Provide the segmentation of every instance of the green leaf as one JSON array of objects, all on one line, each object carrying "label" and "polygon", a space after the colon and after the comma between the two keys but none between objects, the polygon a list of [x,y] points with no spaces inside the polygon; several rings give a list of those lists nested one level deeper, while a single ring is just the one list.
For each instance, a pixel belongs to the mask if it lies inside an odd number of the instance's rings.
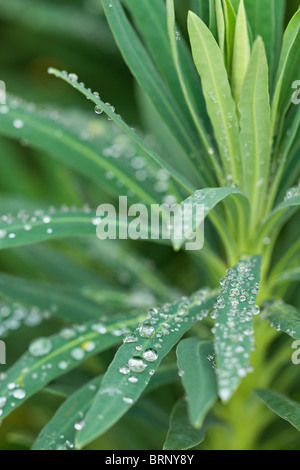
[{"label": "green leaf", "polygon": [[293,82],[299,78],[300,45],[300,11],[298,11],[291,20],[285,32],[281,52],[276,81],[276,86],[272,104],[272,133],[275,134],[276,130],[276,124],[283,119],[291,103],[293,91],[292,86]]},{"label": "green leaf", "polygon": [[[134,217],[127,217],[127,212],[124,218],[121,214],[116,214],[114,210],[110,211],[106,211],[108,215],[102,218],[95,216],[97,212],[90,209],[79,210],[75,208],[70,208],[55,209],[53,207],[47,210],[36,210],[33,214],[26,211],[21,211],[15,216],[12,215],[2,216],[2,222],[0,219],[0,249],[16,247],[59,238],[89,236],[93,237],[108,236],[105,228],[110,227],[117,231],[112,235],[116,238],[122,233],[128,234],[130,222],[134,222]],[[139,237],[144,240],[161,240],[164,244],[168,241],[163,238],[161,227],[157,227],[157,231],[151,235],[151,225],[147,221],[139,223]],[[101,224],[103,229],[99,235]]]},{"label": "green leaf", "polygon": [[40,390],[51,381],[76,367],[88,358],[119,343],[122,335],[143,320],[145,316],[138,314],[131,316],[119,316],[109,320],[103,320],[99,314],[99,322],[95,321],[65,329],[59,333],[48,338],[39,338],[31,344],[28,351],[7,371],[5,379],[0,382],[0,396],[6,399],[5,403],[1,410],[1,418],[4,418],[31,396]]},{"label": "green leaf", "polygon": [[257,389],[255,393],[261,401],[265,403],[269,409],[278,415],[278,416],[287,421],[299,431],[300,431],[300,405],[296,402],[276,392],[261,389]]},{"label": "green leaf", "polygon": [[47,311],[53,315],[75,322],[81,322],[98,318],[101,311],[100,305],[86,298],[78,293],[78,289],[73,289],[69,287],[62,287],[16,277],[8,274],[0,273],[0,295],[12,300],[31,307],[37,307],[42,310]]},{"label": "green leaf", "polygon": [[[162,194],[155,191],[155,174],[162,165],[156,165],[154,161],[145,155],[143,155],[145,169],[149,172],[149,185],[146,180],[141,183],[136,176],[136,171],[132,166],[132,159],[140,155],[141,149],[133,147],[132,141],[113,126],[98,118],[97,122],[88,120],[86,116],[79,114],[75,118],[67,115],[63,119],[58,111],[43,110],[17,99],[7,96],[7,104],[1,108],[0,117],[0,133],[5,136],[24,141],[35,148],[43,150],[47,154],[95,181],[115,195],[120,195],[120,186],[134,192],[138,199],[150,203],[161,200]],[[90,130],[94,127],[101,139],[97,138]],[[127,158],[129,153],[132,158]]]},{"label": "green leaf", "polygon": [[[147,94],[158,112],[161,116],[181,146],[184,148],[187,155],[195,151],[197,154],[197,142],[194,137],[193,132],[181,111],[179,106],[172,96],[168,88],[157,71],[146,50],[135,31],[132,27],[127,18],[121,5],[119,0],[115,0],[110,8],[111,0],[102,0],[103,7],[108,21],[118,46],[122,54],[124,59],[137,81]],[[191,163],[190,158],[186,161]]]},{"label": "green leaf", "polygon": [[190,424],[191,423],[195,429],[201,429],[206,415],[216,400],[218,395],[216,379],[214,369],[214,351],[212,342],[195,338],[189,338],[181,341],[177,347],[177,357],[178,365],[187,397]]},{"label": "green leaf", "polygon": [[255,40],[259,36],[261,36],[265,45],[270,72],[271,90],[272,89],[277,67],[281,44],[283,31],[285,8],[286,0],[244,0],[248,18],[250,23],[254,38]]},{"label": "green leaf", "polygon": [[203,216],[197,217],[194,210],[188,211],[185,215],[185,223],[184,232],[181,238],[177,235],[172,241],[173,246],[175,250],[179,250],[185,242],[185,241],[190,239],[197,229],[203,222],[206,217],[215,207],[218,204],[229,196],[234,195],[238,195],[243,197],[245,204],[245,209],[249,209],[248,202],[248,198],[243,192],[236,188],[230,187],[226,188],[206,188],[197,191],[182,202],[181,205],[183,211],[190,206],[194,209],[199,206],[203,205]]},{"label": "green leaf", "polygon": [[225,54],[225,23],[223,10],[221,0],[216,0],[216,17],[217,21],[218,37],[218,43],[224,58],[224,63],[226,59]]},{"label": "green leaf", "polygon": [[227,271],[226,277],[221,280],[221,294],[218,299],[216,309],[212,316],[216,319],[215,324],[215,345],[217,368],[217,374],[219,395],[223,401],[227,402],[238,387],[242,378],[246,376],[249,370],[249,363],[251,351],[254,345],[253,328],[253,316],[259,312],[256,306],[256,297],[259,289],[261,260],[261,256],[254,256],[240,261],[237,265]]},{"label": "green leaf", "polygon": [[10,302],[1,298],[0,303],[0,338],[6,338],[9,334],[14,332],[22,326],[31,327],[35,327],[40,324],[44,320],[49,319],[49,310],[44,311],[36,307],[29,307],[24,305],[20,303]]},{"label": "green leaf", "polygon": [[[137,343],[126,343],[122,345],[109,367],[104,377],[100,388],[92,406],[86,415],[84,428],[78,432],[76,437],[77,447],[81,448],[89,443],[102,434],[121,418],[138,399],[148,384],[151,377],[164,357],[180,339],[187,330],[194,324],[196,320],[204,318],[213,305],[215,295],[205,290],[195,294],[190,298],[182,299],[172,304],[166,304],[162,308],[152,310],[147,322],[141,324],[136,331]],[[134,383],[128,380],[128,375],[120,373],[120,369],[124,372],[130,371],[138,380]]]},{"label": "green leaf", "polygon": [[[193,125],[178,78],[176,68],[172,58],[168,33],[166,26],[167,18],[166,7],[162,0],[152,0],[151,3],[147,0],[141,0],[137,2],[134,0],[122,0],[134,20],[135,26],[144,40],[156,65],[159,69],[164,77],[170,91],[188,120]],[[196,71],[192,60],[191,55],[184,38],[177,26],[176,28],[176,41],[183,77],[188,86],[192,99],[199,113],[206,114],[203,109],[204,103],[203,96],[201,96],[201,89],[198,75]]]},{"label": "green leaf", "polygon": [[[101,383],[103,376],[99,376],[90,381],[74,393],[62,404],[53,417],[46,425],[40,433],[33,445],[32,450],[63,450],[74,449],[75,445],[75,437],[76,431],[82,426],[84,414],[88,411],[94,400]],[[160,367],[145,392],[148,393],[161,386],[172,382],[178,380],[177,368],[175,364]],[[61,435],[64,436],[62,441]]]},{"label": "green leaf", "polygon": [[247,23],[246,13],[243,0],[241,0],[237,16],[236,23],[234,45],[233,51],[232,70],[231,74],[233,95],[237,104],[239,103],[241,91],[244,80],[247,70],[250,59],[251,52],[250,43],[248,32]]},{"label": "green leaf", "polygon": [[215,0],[208,0],[209,4],[209,29],[214,37],[216,39],[217,39],[218,33],[217,27],[216,8],[216,4]]},{"label": "green leaf", "polygon": [[263,312],[263,316],[270,322],[273,327],[277,329],[277,331],[282,331],[286,333],[290,336],[297,340],[300,340],[300,317],[299,310],[295,307],[291,305],[286,304],[281,300],[273,302],[266,306]]},{"label": "green leaf", "polygon": [[200,76],[209,116],[212,123],[215,135],[218,145],[223,165],[227,175],[231,175],[234,182],[238,183],[240,175],[240,152],[238,124],[235,102],[232,97],[226,70],[221,52],[216,42],[211,33],[203,22],[194,13],[190,12],[188,20],[188,26],[194,60]]},{"label": "green leaf", "polygon": [[30,214],[26,211],[20,211],[15,217],[11,215],[6,216],[2,216],[2,220],[0,220],[0,249],[8,248],[30,244],[62,237],[83,236],[95,236],[96,232],[96,220],[95,213],[93,214],[91,210],[85,211],[64,209],[58,210],[51,208],[48,211],[38,210]]},{"label": "green leaf", "polygon": [[0,295],[4,297],[28,306],[37,307],[42,310],[47,311],[54,316],[62,318],[74,322],[82,322],[99,318],[99,314],[104,307],[107,313],[120,309],[125,310],[129,308],[140,307],[144,307],[143,303],[138,304],[137,294],[137,290],[131,292],[127,290],[108,288],[102,288],[80,287],[62,286],[55,284],[49,284],[17,277],[8,274],[0,273]]},{"label": "green leaf", "polygon": [[267,189],[270,163],[271,139],[270,109],[268,87],[268,68],[264,45],[260,37],[258,38],[254,45],[251,58],[241,91],[241,96],[239,106],[241,131],[240,135],[244,181],[243,186],[245,191],[249,195],[252,202],[252,227],[262,210],[261,201],[264,197]]},{"label": "green leaf", "polygon": [[284,201],[275,207],[265,220],[257,236],[256,246],[261,247],[265,238],[268,237],[275,239],[277,235],[281,229],[290,217],[299,209],[300,201],[300,189],[299,185],[289,189],[286,194]]},{"label": "green leaf", "polygon": [[176,403],[174,407],[170,418],[170,422],[168,434],[163,449],[166,450],[186,450],[196,446],[200,444],[204,440],[207,427],[209,426],[209,423],[205,424],[202,429],[198,430],[194,429],[190,424],[187,412],[187,405],[185,400],[181,400]]},{"label": "green leaf", "polygon": [[272,279],[272,285],[274,286],[285,283],[289,283],[295,281],[299,281],[300,279],[300,267],[297,266],[297,267],[289,269],[281,273]]},{"label": "green leaf", "polygon": [[[106,22],[101,14],[96,15],[86,8],[82,8],[74,4],[55,4],[44,0],[38,3],[33,0],[15,0],[8,2],[0,0],[0,13],[2,18],[15,23],[18,23],[24,27],[32,29],[39,33],[51,35],[53,39],[57,36],[60,37],[68,37],[72,40],[78,40],[112,53],[113,53],[115,48]],[[32,21],[32,12],[34,9],[34,21]]]},{"label": "green leaf", "polygon": [[82,387],[68,398],[61,406],[52,418],[43,429],[37,438],[33,445],[32,450],[71,450],[75,447],[74,443],[75,439],[76,429],[79,429],[82,424],[82,418],[90,406],[101,383],[103,376],[99,376]]},{"label": "green leaf", "polygon": [[235,33],[236,23],[236,15],[230,0],[223,0],[223,4],[225,24],[226,48],[226,56],[227,70],[231,72],[232,66],[232,59],[234,44]]},{"label": "green leaf", "polygon": [[195,13],[204,21],[207,26],[209,26],[209,2],[206,1],[208,0],[190,0],[191,6],[191,10]]},{"label": "green leaf", "polygon": [[[190,183],[184,178],[153,150],[149,146],[131,127],[129,127],[113,109],[110,104],[104,102],[91,91],[84,86],[81,82],[79,83],[67,74],[59,71],[51,67],[47,72],[63,80],[72,86],[97,106],[98,112],[101,110],[107,114],[109,118],[117,124],[140,148],[142,150],[160,167],[166,170],[170,173],[170,176],[176,180],[180,184],[189,192],[193,191]],[[145,200],[145,201],[149,200],[148,195]]]},{"label": "green leaf", "polygon": [[[184,97],[189,110],[199,134],[206,155],[206,159],[211,160],[214,166],[219,181],[222,182],[223,178],[222,172],[213,149],[211,140],[206,131],[201,117],[199,116],[195,101],[191,93],[189,82],[182,66],[178,48],[178,39],[176,35],[175,13],[174,0],[167,0],[167,20],[168,30],[171,46],[171,51],[176,70]],[[205,160],[202,159],[203,177],[205,176],[205,181],[213,181],[210,168],[207,164]]]}]

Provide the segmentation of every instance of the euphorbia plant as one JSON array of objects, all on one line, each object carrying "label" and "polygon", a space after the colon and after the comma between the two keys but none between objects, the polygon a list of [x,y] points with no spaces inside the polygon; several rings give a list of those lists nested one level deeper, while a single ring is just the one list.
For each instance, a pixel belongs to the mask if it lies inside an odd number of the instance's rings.
[{"label": "euphorbia plant", "polygon": [[[113,107],[79,80],[76,74],[50,68],[49,72],[68,83],[90,100],[97,114],[105,113],[111,122],[103,124],[106,130],[99,141],[79,134],[65,122],[13,98],[0,111],[1,134],[25,141],[89,177],[115,196],[126,194],[135,202],[158,204],[167,200],[204,205],[207,228],[204,249],[192,254],[208,277],[198,282],[199,291],[190,296],[176,296],[175,290],[133,258],[131,269],[151,292],[153,305],[147,313],[147,298],[137,308],[129,294],[116,288],[102,288],[83,279],[80,287],[56,287],[1,274],[0,292],[3,298],[44,309],[52,308],[52,314],[75,324],[48,338],[38,338],[7,373],[0,386],[1,419],[30,396],[90,357],[124,341],[103,376],[97,376],[69,397],[42,431],[34,444],[33,449],[82,448],[103,434],[133,407],[140,413],[141,396],[164,384],[175,382],[182,396],[173,409],[164,449],[187,449],[204,443],[205,447],[241,449],[290,446],[286,430],[287,441],[269,440],[268,427],[271,416],[265,405],[300,431],[299,404],[277,392],[292,391],[298,370],[291,362],[291,343],[280,336],[282,331],[296,340],[300,339],[299,295],[293,283],[299,281],[300,250],[297,211],[300,202],[299,171],[299,105],[294,104],[295,83],[299,79],[300,11],[294,15],[283,34],[285,4],[284,0],[228,0],[192,1],[188,19],[188,33],[191,49],[175,24],[174,0],[102,0],[106,16],[123,57],[140,87],[144,113],[156,138],[155,145],[125,123]],[[99,222],[90,208],[79,210],[54,209],[3,217],[0,226],[0,248],[11,248],[59,237],[95,235],[95,227]],[[109,246],[121,268],[124,262],[117,242],[110,242]],[[171,351],[177,344],[178,375]],[[183,244],[183,240],[173,246],[178,251]],[[273,348],[279,334],[278,348]],[[282,236],[292,230],[292,236]]]}]

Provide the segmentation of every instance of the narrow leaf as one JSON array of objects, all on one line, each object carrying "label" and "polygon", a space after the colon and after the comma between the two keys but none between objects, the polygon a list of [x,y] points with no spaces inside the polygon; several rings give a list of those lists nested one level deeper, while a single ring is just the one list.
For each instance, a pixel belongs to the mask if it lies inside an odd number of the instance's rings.
[{"label": "narrow leaf", "polygon": [[31,396],[40,390],[51,381],[76,367],[88,358],[119,343],[122,336],[146,317],[136,314],[130,317],[126,316],[105,320],[99,316],[99,321],[64,329],[60,333],[47,338],[39,338],[31,344],[28,351],[7,371],[5,379],[0,382],[0,396],[4,398],[1,402],[1,418],[4,418]]},{"label": "narrow leaf", "polygon": [[[138,399],[163,358],[180,339],[187,330],[195,323],[196,319],[203,319],[212,307],[214,295],[206,290],[198,293],[188,299],[183,299],[171,304],[167,304],[162,308],[153,310],[149,316],[148,322],[141,324],[137,329],[135,334],[137,342],[124,344],[118,351],[103,379],[101,386],[93,404],[86,416],[84,428],[77,433],[77,447],[82,448],[107,430],[125,414]],[[128,381],[130,372],[134,378]]]},{"label": "narrow leaf", "polygon": [[149,146],[133,129],[126,124],[118,114],[117,115],[110,104],[105,103],[97,96],[89,90],[82,84],[75,81],[67,74],[59,71],[51,67],[48,72],[62,79],[80,92],[97,106],[97,112],[101,112],[100,109],[107,114],[111,120],[115,122],[135,143],[161,167],[168,171],[172,177],[182,185],[186,190],[191,191],[191,184],[185,180],[182,176],[165,161],[152,149]]},{"label": "narrow leaf", "polygon": [[255,304],[257,294],[259,290],[261,258],[260,256],[254,256],[240,261],[237,265],[227,271],[226,277],[221,280],[221,294],[218,299],[216,309],[212,316],[216,319],[215,326],[215,345],[219,394],[222,400],[226,402],[229,400],[237,388],[242,378],[246,376],[249,371],[249,363],[251,351],[254,347],[253,326],[253,318],[259,311]]},{"label": "narrow leaf", "polygon": [[230,188],[206,188],[197,191],[182,202],[181,205],[183,211],[189,206],[194,208],[203,206],[203,214],[200,213],[198,218],[196,215],[194,210],[186,212],[184,222],[185,222],[184,233],[181,239],[179,235],[171,241],[175,250],[179,250],[185,242],[185,241],[190,239],[192,235],[194,235],[198,227],[202,224],[204,220],[215,207],[218,204],[229,196],[234,195],[242,196],[245,203],[245,209],[248,205],[248,198],[243,192],[236,188],[228,187]]},{"label": "narrow leaf", "polygon": [[209,426],[209,421],[204,425],[202,429],[197,430],[192,427],[189,421],[187,410],[187,405],[185,400],[181,400],[176,403],[171,413],[169,429],[166,441],[164,445],[164,450],[186,450],[196,446],[200,444],[204,440],[207,427]]},{"label": "narrow leaf", "polygon": [[240,153],[238,123],[236,112],[236,107],[231,92],[226,70],[221,52],[216,42],[211,33],[203,22],[193,13],[189,12],[188,26],[194,60],[200,76],[209,116],[211,120],[218,145],[224,168],[227,174],[232,176],[234,182],[238,182],[240,174],[239,168],[240,164]]},{"label": "narrow leaf", "polygon": [[300,11],[298,11],[291,20],[285,32],[281,52],[276,81],[276,86],[272,106],[272,130],[274,135],[276,131],[276,124],[283,119],[287,110],[291,104],[293,91],[292,86],[293,82],[299,78],[300,45]]},{"label": "narrow leaf", "polygon": [[299,431],[300,431],[300,405],[296,402],[286,397],[275,392],[261,389],[255,391],[255,393],[261,401],[265,403],[269,409],[278,415],[278,416],[287,421]]},{"label": "narrow leaf", "polygon": [[273,302],[266,306],[263,312],[263,316],[271,323],[271,325],[277,329],[277,331],[281,331],[286,333],[290,336],[297,340],[300,340],[300,316],[299,309],[291,305],[286,304],[281,300]]},{"label": "narrow leaf", "polygon": [[239,104],[241,132],[240,137],[241,142],[242,162],[244,178],[244,189],[250,197],[253,205],[253,218],[255,219],[261,211],[261,201],[264,197],[267,188],[270,163],[271,137],[270,109],[268,87],[268,66],[263,43],[260,37],[255,43],[247,72],[242,86],[240,103]]},{"label": "narrow leaf", "polygon": [[177,348],[177,357],[178,365],[187,397],[189,419],[195,429],[201,429],[206,415],[216,400],[218,395],[216,379],[214,368],[214,359],[215,355],[212,342],[198,339],[199,338],[189,338],[181,341]]},{"label": "narrow leaf", "polygon": [[250,58],[251,51],[249,38],[247,26],[247,22],[246,13],[243,0],[241,0],[236,21],[235,36],[233,53],[232,70],[231,77],[232,75],[232,88],[234,97],[237,104],[239,103],[240,99],[241,89],[243,84]]}]

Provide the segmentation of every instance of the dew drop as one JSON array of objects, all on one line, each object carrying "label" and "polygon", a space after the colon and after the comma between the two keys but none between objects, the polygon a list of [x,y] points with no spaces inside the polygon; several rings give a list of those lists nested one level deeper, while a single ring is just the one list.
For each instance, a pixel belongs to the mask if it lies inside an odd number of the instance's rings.
[{"label": "dew drop", "polygon": [[24,127],[24,123],[23,121],[19,119],[15,119],[13,122],[13,126],[17,129],[20,129]]},{"label": "dew drop", "polygon": [[130,370],[129,366],[124,364],[125,365],[120,366],[119,371],[120,373],[125,375],[129,374]]},{"label": "dew drop", "polygon": [[99,115],[103,113],[103,111],[101,107],[97,105],[96,105],[94,109],[94,112]]},{"label": "dew drop", "polygon": [[140,336],[144,337],[145,338],[149,338],[153,336],[155,332],[155,328],[152,325],[148,324],[142,324],[139,328],[139,332]]},{"label": "dew drop", "polygon": [[132,404],[133,403],[133,399],[129,397],[124,397],[122,398],[124,403],[128,404]]},{"label": "dew drop", "polygon": [[140,373],[144,371],[146,369],[147,365],[142,358],[138,356],[133,356],[135,357],[130,358],[128,362],[128,365],[131,371],[136,373]]},{"label": "dew drop", "polygon": [[22,399],[25,398],[26,394],[25,390],[21,389],[16,389],[18,390],[14,390],[13,394],[12,394],[14,398],[18,399]]},{"label": "dew drop", "polygon": [[49,353],[52,349],[52,342],[48,339],[43,337],[38,339],[31,343],[29,347],[29,351],[32,356],[36,357],[40,357],[44,356]]},{"label": "dew drop", "polygon": [[153,348],[149,348],[144,351],[142,355],[144,359],[148,362],[153,362],[157,360],[158,356],[157,352]]},{"label": "dew drop", "polygon": [[133,343],[138,341],[138,340],[137,336],[133,333],[129,333],[127,334],[126,334],[124,338],[123,343]]}]

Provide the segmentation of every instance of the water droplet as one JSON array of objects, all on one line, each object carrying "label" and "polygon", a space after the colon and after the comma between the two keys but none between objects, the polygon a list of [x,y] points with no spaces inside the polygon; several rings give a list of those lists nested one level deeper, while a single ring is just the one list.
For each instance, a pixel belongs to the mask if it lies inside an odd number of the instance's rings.
[{"label": "water droplet", "polygon": [[145,338],[149,338],[153,336],[155,332],[155,328],[152,325],[148,324],[142,324],[139,328],[139,332],[140,336],[144,337]]},{"label": "water droplet", "polygon": [[83,349],[82,349],[78,347],[78,348],[73,349],[71,352],[71,356],[76,360],[81,360],[83,359],[85,354]]},{"label": "water droplet", "polygon": [[13,126],[17,129],[20,129],[24,127],[24,123],[23,121],[19,119],[15,119],[13,122]]},{"label": "water droplet", "polygon": [[129,374],[130,370],[129,366],[124,364],[125,365],[120,366],[119,371],[121,373],[125,375]]},{"label": "water droplet", "polygon": [[129,367],[132,372],[139,373],[143,372],[147,366],[147,365],[141,357],[137,356],[130,358],[128,362]]},{"label": "water droplet", "polygon": [[123,397],[122,400],[123,398],[123,402],[125,402],[127,404],[131,404],[133,403],[133,399],[129,397]]},{"label": "water droplet", "polygon": [[157,360],[158,356],[157,352],[153,348],[149,348],[144,351],[142,355],[144,359],[148,362],[153,362]]},{"label": "water droplet", "polygon": [[49,353],[52,349],[52,343],[49,339],[45,338],[40,338],[31,343],[29,347],[29,351],[32,356],[36,357],[40,357],[44,356]]},{"label": "water droplet", "polygon": [[5,238],[7,234],[7,232],[5,230],[1,229],[0,232],[0,240]]},{"label": "water droplet", "polygon": [[74,424],[74,426],[75,430],[79,431],[83,429],[85,426],[85,422],[83,421],[79,422],[78,422]]},{"label": "water droplet", "polygon": [[136,383],[138,382],[138,378],[135,376],[130,376],[128,379],[129,382],[132,383]]},{"label": "water droplet", "polygon": [[0,408],[3,408],[5,405],[7,400],[6,397],[0,397]]},{"label": "water droplet", "polygon": [[71,73],[68,75],[69,79],[73,82],[77,82],[78,81],[78,77],[77,74],[73,73]]},{"label": "water droplet", "polygon": [[13,394],[12,394],[14,398],[18,399],[22,399],[25,398],[26,394],[25,390],[21,389],[16,389],[18,390],[14,390]]},{"label": "water droplet", "polygon": [[133,343],[138,341],[138,340],[137,336],[133,333],[129,333],[125,335],[123,342],[126,343]]},{"label": "water droplet", "polygon": [[94,109],[94,112],[99,115],[103,113],[103,111],[101,107],[97,105],[96,105]]}]

